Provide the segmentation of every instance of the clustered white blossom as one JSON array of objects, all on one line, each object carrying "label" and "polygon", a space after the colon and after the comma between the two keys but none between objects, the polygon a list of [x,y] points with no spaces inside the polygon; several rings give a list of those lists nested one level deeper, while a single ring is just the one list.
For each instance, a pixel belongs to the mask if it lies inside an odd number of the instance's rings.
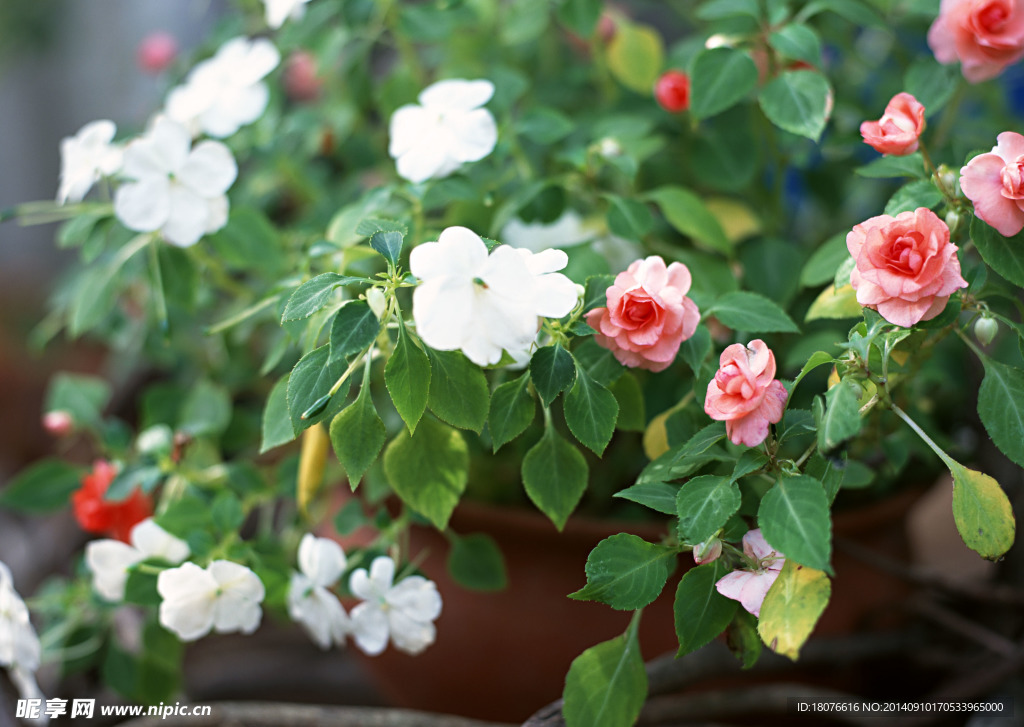
[{"label": "clustered white blossom", "polygon": [[[35,678],[35,673],[40,664],[41,646],[35,630],[30,621],[28,608],[14,588],[12,575],[7,565],[0,561],[0,665],[6,668],[22,699],[41,699],[42,695]],[[44,715],[39,721],[48,721]]]},{"label": "clustered white blossom", "polygon": [[498,246],[489,255],[483,239],[465,227],[450,227],[443,231],[437,241],[418,245],[410,253],[410,271],[420,280],[413,294],[413,314],[418,334],[427,345],[438,350],[461,350],[473,362],[481,366],[499,363],[503,349],[518,361],[526,358],[537,337],[540,317],[559,318],[569,313],[578,301],[577,287],[570,279],[556,271],[565,267],[569,259],[564,251],[548,249],[538,253],[506,246]]},{"label": "clustered white blossom", "polygon": [[311,0],[264,0],[265,10],[265,21],[270,28],[277,29],[288,19],[297,20],[303,16],[305,11],[305,5]]},{"label": "clustered white blossom", "polygon": [[93,576],[93,587],[105,600],[116,603],[124,600],[129,568],[146,559],[160,559],[171,564],[179,564],[191,554],[188,544],[169,533],[154,522],[152,518],[146,518],[133,528],[130,535],[131,545],[112,539],[102,539],[89,542],[85,550],[85,561]]},{"label": "clustered white blossom", "polygon": [[120,170],[122,162],[122,148],[112,143],[116,132],[116,125],[110,120],[98,120],[85,125],[72,137],[65,137],[60,144],[61,162],[60,183],[56,201],[61,204],[68,202],[80,202],[100,178],[112,176]]},{"label": "clustered white blossom", "polygon": [[350,576],[349,589],[353,595],[364,600],[353,608],[350,615],[346,615],[337,597],[329,590],[337,583],[346,567],[346,558],[341,548],[333,541],[306,534],[300,544],[298,559],[300,571],[293,573],[288,596],[289,612],[293,620],[301,624],[320,647],[327,650],[332,644],[342,646],[347,635],[351,635],[359,648],[369,655],[379,655],[391,641],[397,649],[412,654],[417,654],[434,642],[436,632],[433,623],[441,613],[442,601],[435,584],[421,576],[409,576],[394,585],[395,563],[389,556],[376,557],[368,570],[357,568]]},{"label": "clustered white blossom", "polygon": [[497,127],[494,118],[489,111],[481,107],[492,98],[495,88],[489,80],[477,80],[450,79],[437,82],[422,91],[418,98],[419,104],[408,104],[397,109],[391,117],[389,153],[395,160],[399,176],[416,183],[448,176],[464,163],[478,161],[491,153],[497,143]]},{"label": "clustered white blossom", "polygon": [[225,193],[237,177],[237,166],[228,148],[220,142],[207,140],[192,147],[190,134],[183,126],[165,117],[158,117],[145,135],[130,142],[125,150],[122,175],[129,180],[118,188],[114,198],[114,211],[120,221],[130,229],[143,232],[159,231],[169,243],[183,247],[195,244],[204,234],[218,230],[227,223],[229,202]]},{"label": "clustered white blossom", "polygon": [[269,91],[263,79],[280,64],[280,53],[271,41],[261,38],[252,40],[238,36],[226,42],[213,57],[197,64],[182,85],[172,90],[168,96],[166,104],[166,115],[187,128],[193,136],[203,133],[216,138],[222,138],[232,135],[242,126],[252,123],[263,114],[269,99]]},{"label": "clustered white blossom", "polygon": [[262,617],[261,604],[265,596],[265,589],[259,577],[249,568],[227,560],[215,560],[205,569],[189,561],[178,567],[162,571],[158,577],[157,590],[162,599],[159,609],[159,620],[162,626],[175,634],[183,641],[194,641],[213,631],[220,633],[239,632],[250,634],[258,628]]}]

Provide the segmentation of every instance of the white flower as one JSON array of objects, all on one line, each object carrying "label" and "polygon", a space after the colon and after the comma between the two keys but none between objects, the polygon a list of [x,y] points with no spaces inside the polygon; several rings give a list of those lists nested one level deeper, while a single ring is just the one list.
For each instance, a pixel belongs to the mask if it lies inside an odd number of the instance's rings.
[{"label": "white flower", "polygon": [[159,230],[168,242],[183,247],[195,244],[204,234],[218,230],[227,223],[228,201],[225,193],[237,177],[237,166],[228,148],[220,142],[206,140],[192,148],[189,134],[181,125],[161,116],[145,135],[131,142],[125,150],[123,173],[131,181],[118,188],[114,200],[114,211],[119,220],[129,229],[146,232]]},{"label": "white flower", "polygon": [[323,649],[328,649],[332,644],[343,645],[345,637],[350,629],[350,622],[337,597],[328,590],[337,582],[346,566],[346,559],[343,551],[337,543],[325,538],[318,538],[311,534],[306,534],[301,541],[298,556],[300,571],[293,573],[288,596],[288,607],[291,618],[302,625],[313,640]]},{"label": "white flower", "polygon": [[165,570],[159,575],[157,588],[162,600],[159,609],[159,622],[166,628],[174,633],[183,641],[192,641],[207,635],[212,629],[221,634],[238,631],[248,634],[254,632],[260,624],[262,614],[260,605],[265,595],[265,589],[258,576],[247,567],[226,560],[215,560],[205,570],[188,561],[178,568]]},{"label": "white flower", "polygon": [[133,528],[130,535],[131,545],[112,539],[95,540],[87,544],[85,552],[86,563],[93,575],[93,587],[106,601],[119,602],[123,600],[129,570],[133,565],[149,558],[158,558],[172,564],[179,564],[190,555],[189,546],[182,540],[172,535],[156,524],[152,518],[146,518]]},{"label": "white flower", "polygon": [[372,561],[369,573],[361,568],[354,571],[350,579],[349,588],[354,595],[365,600],[351,611],[353,637],[360,648],[369,655],[379,655],[386,647],[389,637],[398,650],[413,654],[419,653],[435,641],[435,629],[433,622],[441,613],[442,601],[434,583],[420,576],[409,576],[394,586],[395,563],[390,557],[382,556]]},{"label": "white flower", "polygon": [[213,57],[201,62],[191,71],[184,84],[172,90],[167,98],[166,112],[169,117],[186,127],[194,135],[204,132],[213,137],[222,138],[232,135],[242,126],[252,123],[262,115],[269,99],[269,91],[262,79],[280,64],[280,53],[270,41],[262,38],[251,40],[244,37],[237,37],[226,42]]},{"label": "white flower", "polygon": [[538,317],[561,317],[570,312],[577,302],[576,286],[565,276],[554,272],[564,267],[568,258],[562,250],[546,250],[536,254],[524,249],[500,246],[488,255],[486,246],[478,235],[463,227],[450,227],[442,232],[437,242],[422,243],[411,251],[410,270],[420,281],[413,294],[413,313],[419,335],[426,344],[438,350],[460,350],[477,365],[495,364],[501,359],[503,348],[515,358],[523,358],[535,341],[539,326]]},{"label": "white flower", "polygon": [[491,81],[451,79],[438,82],[425,89],[419,96],[420,105],[410,104],[397,109],[391,117],[389,154],[396,159],[398,175],[416,184],[431,178],[441,178],[453,173],[462,163],[478,161],[491,153],[497,143],[497,126],[490,112],[480,107],[489,101],[495,91]]},{"label": "white flower", "polygon": [[527,249],[536,252],[549,248],[562,248],[577,245],[594,239],[600,231],[595,227],[586,225],[582,217],[575,210],[567,210],[554,222],[549,224],[537,223],[527,223],[517,218],[512,218],[502,230],[500,240],[514,247]]},{"label": "white flower", "polygon": [[57,199],[58,204],[81,201],[95,183],[103,176],[113,175],[120,169],[122,162],[122,148],[111,143],[116,132],[116,125],[110,120],[99,120],[87,124],[80,129],[75,136],[63,138],[60,146],[61,158],[61,176]]},{"label": "white flower", "polygon": [[265,19],[268,26],[274,29],[280,28],[283,23],[288,19],[298,20],[304,15],[306,3],[310,0],[264,0],[265,8]]},{"label": "white flower", "polygon": [[[7,668],[12,681],[18,690],[22,699],[38,699],[42,696],[33,673],[39,668],[41,653],[41,645],[29,618],[28,608],[14,588],[12,575],[6,564],[0,562],[0,665]],[[48,720],[40,719],[42,723]]]}]

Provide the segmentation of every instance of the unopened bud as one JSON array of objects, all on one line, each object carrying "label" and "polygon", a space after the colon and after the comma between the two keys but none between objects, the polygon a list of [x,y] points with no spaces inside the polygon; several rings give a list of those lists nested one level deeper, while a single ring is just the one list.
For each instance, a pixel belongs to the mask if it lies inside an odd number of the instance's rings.
[{"label": "unopened bud", "polygon": [[606,13],[602,13],[599,19],[597,26],[598,35],[604,43],[610,42],[614,37],[617,30],[616,23],[613,17]]},{"label": "unopened bud", "polygon": [[713,561],[719,558],[722,552],[722,543],[719,538],[715,537],[698,544],[693,549],[693,557],[696,564],[699,565]]},{"label": "unopened bud", "polygon": [[705,40],[705,49],[711,49],[721,47],[734,47],[736,44],[737,38],[723,34],[714,34]]},{"label": "unopened bud", "polygon": [[987,346],[995,339],[999,329],[998,321],[989,317],[982,317],[974,324],[974,335],[981,344]]},{"label": "unopened bud", "polygon": [[581,298],[585,296],[586,290],[583,285],[577,283],[575,286],[578,298]]},{"label": "unopened bud", "polygon": [[163,424],[159,424],[150,427],[139,434],[136,440],[136,450],[142,454],[170,454],[174,448],[174,434],[170,427]]},{"label": "unopened bud", "polygon": [[960,224],[962,217],[956,210],[949,210],[945,216],[945,222],[951,233],[954,233]]},{"label": "unopened bud", "polygon": [[947,190],[951,192],[954,191],[958,180],[958,173],[944,164],[939,166],[938,171],[939,180],[942,186]]},{"label": "unopened bud", "polygon": [[158,74],[170,66],[174,61],[178,51],[177,40],[167,32],[155,32],[146,36],[140,43],[137,49],[137,61],[141,69],[149,73]]},{"label": "unopened bud", "polygon": [[55,437],[63,437],[68,435],[73,432],[75,424],[73,417],[69,412],[62,410],[57,410],[44,413],[42,422],[44,429],[51,435]]},{"label": "unopened bud", "polygon": [[378,319],[382,318],[386,310],[387,302],[383,291],[377,287],[371,287],[366,292],[366,300],[371,310]]},{"label": "unopened bud", "polygon": [[615,139],[611,137],[605,137],[598,142],[597,149],[599,154],[605,158],[613,158],[622,154],[622,148],[620,143]]},{"label": "unopened bud", "polygon": [[296,51],[287,60],[283,75],[283,79],[285,90],[289,98],[298,102],[305,102],[314,101],[320,95],[324,82],[318,77],[317,60],[309,53],[305,51]]}]

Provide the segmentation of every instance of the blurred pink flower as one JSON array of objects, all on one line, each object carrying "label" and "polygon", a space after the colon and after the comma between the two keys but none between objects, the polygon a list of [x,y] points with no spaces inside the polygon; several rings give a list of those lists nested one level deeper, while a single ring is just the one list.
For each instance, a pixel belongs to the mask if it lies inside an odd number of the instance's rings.
[{"label": "blurred pink flower", "polygon": [[960,61],[963,75],[972,84],[995,77],[1008,65],[1020,60],[1024,53],[1024,7],[1020,0],[942,0],[939,14],[928,32],[928,43],[938,61],[945,64]]},{"label": "blurred pink flower", "polygon": [[178,45],[174,36],[162,31],[147,34],[139,44],[137,50],[137,59],[140,69],[150,73],[157,74],[168,68],[176,58],[178,51]]},{"label": "blurred pink flower", "polygon": [[785,563],[785,556],[767,543],[759,528],[748,532],[742,539],[744,554],[757,564],[756,570],[741,570],[733,571],[717,581],[716,588],[721,595],[740,602],[744,609],[758,618],[762,604],[770,588],[777,578]]}]

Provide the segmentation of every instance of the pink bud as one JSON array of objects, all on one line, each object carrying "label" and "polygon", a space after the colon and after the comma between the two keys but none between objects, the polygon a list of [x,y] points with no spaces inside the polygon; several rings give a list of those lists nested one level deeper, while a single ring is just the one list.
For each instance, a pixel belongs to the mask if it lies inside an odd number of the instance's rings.
[{"label": "pink bud", "polygon": [[55,410],[44,414],[42,422],[44,429],[51,435],[55,437],[64,437],[71,433],[74,429],[74,420],[72,416],[69,412],[62,410]]},{"label": "pink bud", "polygon": [[617,31],[616,23],[613,17],[607,13],[602,13],[598,21],[597,30],[599,36],[604,43],[609,43],[614,37]]},{"label": "pink bud", "polygon": [[283,78],[286,94],[293,100],[299,102],[307,102],[315,100],[319,95],[322,89],[323,83],[317,74],[317,62],[311,54],[305,51],[296,51],[289,57],[284,72]]},{"label": "pink bud", "polygon": [[722,554],[722,543],[720,539],[714,537],[709,540],[701,543],[693,547],[693,555],[695,563],[699,565],[716,560]]},{"label": "pink bud", "polygon": [[137,60],[141,69],[149,73],[158,74],[170,66],[176,58],[178,47],[176,39],[166,32],[158,31],[147,35],[140,43],[137,49]]}]

